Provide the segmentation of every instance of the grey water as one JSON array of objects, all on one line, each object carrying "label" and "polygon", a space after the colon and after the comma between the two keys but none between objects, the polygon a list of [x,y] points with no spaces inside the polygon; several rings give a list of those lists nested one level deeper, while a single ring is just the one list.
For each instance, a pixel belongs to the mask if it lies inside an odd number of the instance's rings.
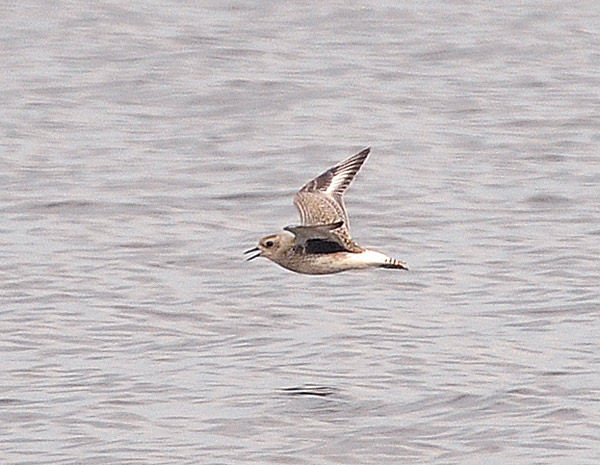
[{"label": "grey water", "polygon": [[[592,2],[520,1],[315,2],[233,1],[44,2],[35,0],[0,4],[0,463],[5,464],[600,464],[600,4]],[[408,262],[411,271],[375,270],[316,277],[293,274],[263,259],[245,262],[242,253],[263,237],[299,220],[291,199],[296,189],[328,167],[367,146],[373,151],[346,195],[353,236],[360,243]]]}]

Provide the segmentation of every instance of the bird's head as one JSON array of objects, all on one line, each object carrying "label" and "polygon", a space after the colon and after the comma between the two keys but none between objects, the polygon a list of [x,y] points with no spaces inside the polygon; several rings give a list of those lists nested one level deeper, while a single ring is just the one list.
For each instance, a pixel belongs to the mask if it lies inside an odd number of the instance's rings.
[{"label": "bird's head", "polygon": [[294,235],[288,232],[283,232],[283,233],[266,236],[261,239],[260,240],[257,247],[250,249],[243,253],[248,254],[255,252],[259,252],[257,254],[250,256],[247,260],[249,261],[260,256],[267,258],[274,261],[277,261],[278,256],[293,247],[295,240]]}]

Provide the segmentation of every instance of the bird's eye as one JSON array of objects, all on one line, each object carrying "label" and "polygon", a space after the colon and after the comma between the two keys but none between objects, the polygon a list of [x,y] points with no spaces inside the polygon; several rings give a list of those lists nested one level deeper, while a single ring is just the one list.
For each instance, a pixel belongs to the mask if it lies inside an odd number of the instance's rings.
[{"label": "bird's eye", "polygon": [[265,247],[272,247],[274,245],[273,241],[269,240],[270,241],[266,241],[265,245],[267,246]]}]

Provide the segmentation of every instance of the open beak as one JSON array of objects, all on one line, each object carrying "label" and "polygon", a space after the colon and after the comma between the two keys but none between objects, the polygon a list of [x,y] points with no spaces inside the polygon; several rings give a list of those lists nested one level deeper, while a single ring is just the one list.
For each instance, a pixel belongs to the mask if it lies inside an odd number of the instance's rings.
[{"label": "open beak", "polygon": [[[255,247],[244,252],[244,254],[246,254],[259,251],[260,249],[257,247]],[[253,260],[254,259],[260,256],[260,251],[259,253],[248,258],[247,257],[247,261]]]}]

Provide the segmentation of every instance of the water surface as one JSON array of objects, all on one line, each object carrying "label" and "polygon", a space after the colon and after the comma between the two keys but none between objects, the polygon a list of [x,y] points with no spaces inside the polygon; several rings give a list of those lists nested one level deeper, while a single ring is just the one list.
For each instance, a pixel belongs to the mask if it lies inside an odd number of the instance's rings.
[{"label": "water surface", "polygon": [[[97,4],[32,2],[0,6],[1,97],[0,140],[0,317],[2,365],[0,372],[1,463],[91,464],[96,463],[497,464],[598,463],[600,436],[600,303],[599,12],[597,6],[536,1],[475,5],[470,2],[395,2],[291,5],[278,2],[136,2],[130,5],[109,1]],[[298,222],[291,195],[310,178],[368,145],[373,152],[346,196],[354,237],[361,243],[407,261],[412,271],[380,270],[316,277],[293,274],[261,259],[246,263],[241,255],[262,236]]]}]

